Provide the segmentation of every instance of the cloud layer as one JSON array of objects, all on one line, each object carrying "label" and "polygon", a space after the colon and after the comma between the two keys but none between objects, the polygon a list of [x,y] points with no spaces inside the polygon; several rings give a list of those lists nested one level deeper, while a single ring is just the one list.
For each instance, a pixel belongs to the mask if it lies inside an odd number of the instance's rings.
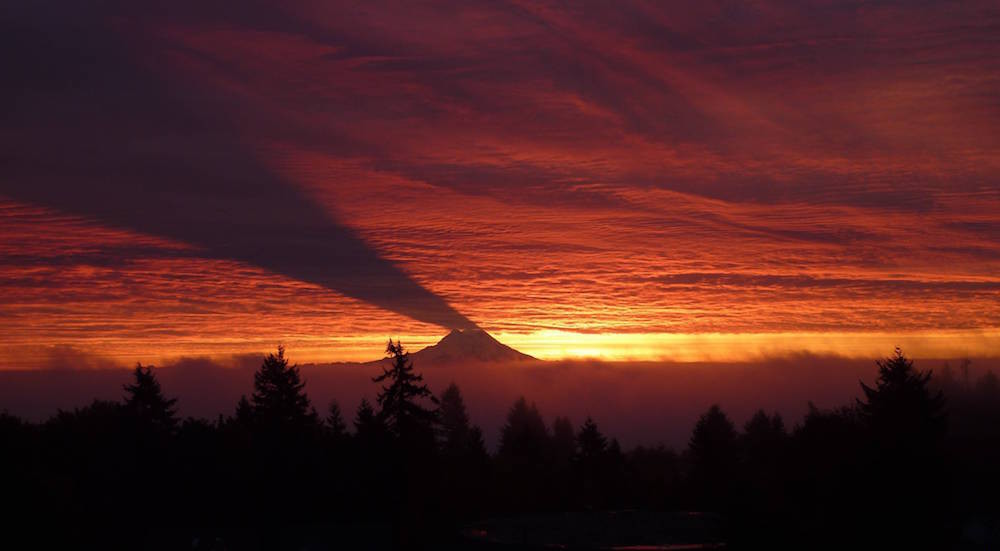
[{"label": "cloud layer", "polygon": [[0,329],[22,356],[36,345],[103,346],[116,356],[242,353],[285,341],[313,357],[370,358],[388,333],[428,343],[443,325],[477,324],[529,344],[547,330],[592,334],[946,334],[977,348],[1000,324],[1000,12],[994,2],[763,2],[738,4],[694,2],[542,3],[249,3],[235,11],[222,2],[179,2],[168,12],[106,2],[100,8],[5,7],[5,57],[20,85],[6,88],[0,250]]}]

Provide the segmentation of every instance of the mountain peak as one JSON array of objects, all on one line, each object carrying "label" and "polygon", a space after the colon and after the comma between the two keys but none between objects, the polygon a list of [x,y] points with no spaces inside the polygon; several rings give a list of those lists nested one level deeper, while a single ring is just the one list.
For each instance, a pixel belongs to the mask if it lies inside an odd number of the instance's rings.
[{"label": "mountain peak", "polygon": [[462,330],[454,329],[450,332],[437,343],[412,354],[415,363],[444,363],[464,361],[495,362],[512,361],[530,361],[536,359],[531,356],[522,353],[498,341],[482,329],[475,328]]}]

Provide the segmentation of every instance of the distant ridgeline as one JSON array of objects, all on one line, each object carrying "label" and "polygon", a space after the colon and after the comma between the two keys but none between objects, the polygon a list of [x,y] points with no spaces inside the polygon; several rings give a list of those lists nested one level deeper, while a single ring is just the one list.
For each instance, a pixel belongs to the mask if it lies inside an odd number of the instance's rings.
[{"label": "distant ridgeline", "polygon": [[[521,397],[510,407],[494,454],[488,453],[480,428],[471,423],[461,389],[453,384],[434,396],[413,363],[457,359],[532,360],[478,330],[453,331],[439,343],[410,356],[400,343],[390,341],[380,374],[372,380],[375,401],[363,400],[349,419],[335,401],[316,410],[297,366],[290,364],[282,348],[266,357],[253,377],[253,392],[216,419],[177,418],[175,400],[164,395],[154,369],[138,366],[120,401],[97,401],[35,425],[6,414],[0,415],[0,479],[7,503],[15,505],[5,518],[4,541],[12,548],[190,549],[415,548],[453,549],[604,548],[668,549],[717,546],[776,549],[855,548],[902,549],[991,548],[999,543],[996,496],[1000,494],[1000,386],[992,372],[972,381],[947,368],[937,375],[918,370],[900,351],[877,363],[859,401],[831,411],[812,407],[800,425],[787,427],[780,416],[761,410],[739,429],[719,406],[711,406],[696,422],[685,450],[641,446],[625,450],[590,417],[578,424],[559,416],[546,423],[535,404]],[[50,529],[34,530],[40,519]]]}]

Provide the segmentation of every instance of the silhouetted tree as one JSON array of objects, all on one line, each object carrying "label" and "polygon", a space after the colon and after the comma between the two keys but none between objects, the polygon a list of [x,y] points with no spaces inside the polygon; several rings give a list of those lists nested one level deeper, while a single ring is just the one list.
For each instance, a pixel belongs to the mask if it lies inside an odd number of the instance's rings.
[{"label": "silhouetted tree", "polygon": [[376,413],[370,402],[366,398],[362,398],[357,409],[354,421],[355,433],[359,439],[366,439],[377,434],[382,434],[385,430],[385,426],[381,419]]},{"label": "silhouetted tree", "polygon": [[430,509],[440,509],[433,501],[440,497],[433,486],[439,465],[435,460],[438,410],[424,404],[437,404],[437,399],[423,381],[422,375],[415,373],[408,354],[400,342],[389,341],[385,350],[392,360],[391,366],[383,369],[383,374],[373,378],[374,382],[383,384],[377,397],[379,415],[393,441],[392,463],[387,472],[397,480],[390,490],[394,508],[391,512],[394,516],[394,539],[397,545],[406,546],[422,538],[428,527],[425,516]]},{"label": "silhouetted tree", "polygon": [[599,430],[595,422],[588,416],[576,436],[576,452],[574,460],[580,504],[587,508],[605,507],[610,504],[615,471],[621,458],[621,452],[617,441],[613,441],[613,449],[607,439]]},{"label": "silhouetted tree", "polygon": [[712,468],[729,465],[733,460],[735,456],[736,433],[734,425],[718,405],[712,405],[706,413],[701,416],[697,422],[689,442],[689,447],[694,464]]},{"label": "silhouetted tree", "polygon": [[718,405],[712,405],[707,412],[700,417],[696,424],[689,442],[689,452],[692,464],[691,480],[696,493],[694,500],[704,507],[727,509],[733,496],[735,471],[737,452],[737,435],[734,425]]},{"label": "silhouetted tree", "polygon": [[742,543],[746,545],[757,545],[767,541],[774,542],[776,533],[783,533],[781,523],[788,521],[784,509],[785,498],[783,478],[786,472],[786,461],[788,437],[782,418],[777,412],[771,417],[763,410],[759,410],[744,424],[744,432],[739,438],[740,456],[738,490],[735,497],[736,506],[739,510],[735,522]]},{"label": "silhouetted tree", "polygon": [[133,372],[134,383],[123,385],[126,392],[124,404],[125,411],[145,430],[152,430],[162,432],[169,432],[174,430],[177,424],[176,414],[174,406],[178,400],[165,398],[151,366],[145,368],[139,363]]},{"label": "silhouetted tree", "polygon": [[442,440],[441,447],[442,451],[446,456],[463,457],[469,454],[477,455],[486,453],[480,429],[470,424],[466,407],[459,388],[455,383],[451,383],[442,393],[439,402],[439,408]]},{"label": "silhouetted tree", "polygon": [[548,462],[549,437],[543,418],[534,403],[530,404],[522,397],[517,400],[508,413],[506,423],[501,430],[500,443],[497,456],[497,465],[501,475],[502,492],[508,504],[515,503],[530,503],[537,508],[550,505],[552,500],[551,489],[553,482],[550,477],[550,466]]},{"label": "silhouetted tree", "polygon": [[520,397],[508,412],[506,422],[501,431],[498,455],[502,457],[536,457],[540,460],[549,438],[544,421],[535,403],[529,405],[525,397]]},{"label": "silhouetted tree", "polygon": [[422,447],[433,447],[434,427],[437,421],[437,410],[426,407],[420,402],[426,401],[436,404],[437,399],[423,382],[422,375],[415,373],[408,354],[400,343],[389,340],[385,352],[392,357],[392,364],[390,368],[383,368],[383,373],[372,380],[377,383],[388,381],[388,385],[383,385],[377,397],[380,410],[380,415],[391,434],[408,448],[414,445]]},{"label": "silhouetted tree", "polygon": [[588,416],[576,437],[577,445],[577,450],[576,459],[578,463],[591,463],[601,460],[607,451],[608,442],[605,436],[601,434],[595,422]]},{"label": "silhouetted tree", "polygon": [[397,480],[388,480],[386,472],[391,466],[395,453],[391,446],[391,437],[382,418],[377,412],[367,398],[362,398],[356,410],[353,421],[354,433],[352,440],[356,465],[356,474],[359,479],[361,491],[358,497],[356,507],[367,512],[374,512],[386,507],[384,500],[387,494],[395,489],[390,490],[390,485],[397,486],[401,483]]},{"label": "silhouetted tree", "polygon": [[342,416],[341,410],[337,401],[333,400],[329,404],[327,416],[325,420],[327,429],[331,437],[336,441],[341,441],[347,437],[347,428]]},{"label": "silhouetted tree", "polygon": [[169,476],[173,466],[173,438],[176,432],[177,424],[174,407],[176,399],[166,399],[152,368],[138,364],[133,372],[134,383],[123,385],[125,392],[124,402],[121,409],[128,434],[125,442],[132,444],[128,452],[134,460],[151,474],[143,479],[141,491],[144,495],[132,497],[145,502],[145,511],[151,517],[146,526],[151,528],[155,523],[162,522],[177,514],[169,505],[171,494],[177,490]]},{"label": "silhouetted tree", "polygon": [[926,476],[931,472],[943,473],[947,470],[941,448],[946,431],[945,402],[941,391],[931,392],[928,387],[932,372],[917,371],[897,346],[892,357],[877,361],[878,374],[874,388],[861,382],[865,400],[858,400],[859,413],[870,433],[870,452],[874,459],[872,467],[886,512],[880,515],[880,521],[887,531],[899,531],[907,537],[905,543],[942,545],[943,529],[947,524],[939,513],[948,501],[946,490],[940,479]]},{"label": "silhouetted tree", "polygon": [[295,365],[289,365],[283,346],[279,346],[276,354],[268,354],[261,366],[254,376],[254,391],[251,398],[253,420],[267,428],[286,429],[293,427],[308,428],[313,426],[317,423],[316,415],[304,390],[305,384],[301,379],[299,368]]},{"label": "silhouetted tree", "polygon": [[571,420],[568,417],[556,416],[553,422],[552,439],[552,450],[553,460],[556,465],[567,465],[576,453],[577,445],[577,440]]},{"label": "silhouetted tree", "polygon": [[863,425],[856,408],[844,407],[832,410],[821,410],[810,402],[803,422],[795,428],[790,439],[787,459],[782,463],[783,475],[789,496],[786,505],[778,507],[783,513],[782,531],[771,532],[771,536],[780,536],[783,543],[801,541],[805,538],[816,541],[827,549],[845,548],[860,541],[867,541],[868,533],[876,529],[879,520],[872,515],[883,505],[870,493],[875,490],[868,463],[870,459],[866,450]]},{"label": "silhouetted tree", "polygon": [[577,448],[575,429],[570,419],[563,416],[557,416],[553,421],[548,455],[551,468],[550,476],[553,487],[552,492],[554,497],[559,501],[568,504],[578,495],[576,470],[573,461]]},{"label": "silhouetted tree", "polygon": [[253,424],[254,416],[254,409],[252,405],[245,395],[241,395],[236,407],[235,414],[235,418],[238,423],[247,428]]},{"label": "silhouetted tree", "polygon": [[326,467],[323,454],[316,453],[322,432],[317,413],[311,406],[298,367],[289,363],[283,346],[279,346],[276,354],[268,354],[254,375],[254,390],[249,400],[242,400],[237,408],[237,422],[233,428],[240,439],[235,440],[245,455],[241,460],[250,463],[247,467],[253,482],[249,489],[235,489],[244,499],[237,505],[249,520],[249,526],[256,531],[264,547],[273,548],[297,545],[298,536],[283,529],[282,524],[303,514],[290,507],[266,508],[247,507],[246,503],[294,503],[310,512],[317,509],[321,498],[309,488],[318,478],[318,472]]},{"label": "silhouetted tree", "polygon": [[764,410],[759,409],[743,427],[743,434],[740,439],[743,449],[743,454],[747,461],[762,465],[773,462],[776,455],[781,453],[781,448],[789,434],[785,429],[785,423],[777,412],[771,417]]},{"label": "silhouetted tree", "polygon": [[463,449],[470,429],[467,410],[459,388],[453,381],[442,393],[438,401],[439,407],[442,442],[442,450],[452,450]]},{"label": "silhouetted tree", "polygon": [[443,475],[441,492],[445,508],[452,511],[457,518],[471,518],[483,509],[487,495],[487,481],[489,466],[489,460],[480,428],[470,424],[466,406],[460,390],[456,383],[451,383],[442,393],[439,400],[439,407],[441,426],[441,471]]},{"label": "silhouetted tree", "polygon": [[468,443],[468,449],[471,455],[475,457],[479,457],[488,460],[489,456],[486,450],[485,440],[481,428],[477,425],[472,425],[472,426],[469,432]]},{"label": "silhouetted tree", "polygon": [[878,373],[875,387],[870,387],[863,382],[860,383],[865,399],[857,401],[862,418],[875,430],[879,438],[884,438],[883,444],[908,446],[920,443],[932,444],[942,436],[945,428],[944,398],[941,392],[932,393],[928,388],[931,372],[921,372],[915,369],[911,360],[905,357],[901,349],[896,348],[893,357],[877,361]]}]

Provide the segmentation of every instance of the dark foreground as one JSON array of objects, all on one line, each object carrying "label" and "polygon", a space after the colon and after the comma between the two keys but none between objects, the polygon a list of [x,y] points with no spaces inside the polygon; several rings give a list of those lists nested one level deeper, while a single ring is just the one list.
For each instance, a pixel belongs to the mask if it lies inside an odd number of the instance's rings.
[{"label": "dark foreground", "polygon": [[934,376],[916,369],[901,352],[879,363],[860,401],[829,412],[814,408],[790,431],[779,416],[760,411],[739,431],[719,406],[710,407],[693,428],[688,447],[680,452],[661,447],[624,450],[589,418],[578,426],[559,416],[547,424],[533,404],[521,398],[512,406],[495,453],[488,453],[479,428],[470,424],[460,390],[454,384],[436,396],[430,392],[398,343],[389,345],[393,365],[380,376],[376,403],[363,402],[348,424],[335,403],[322,416],[313,408],[297,370],[280,353],[268,357],[255,375],[254,394],[239,401],[233,415],[211,420],[175,418],[174,401],[164,396],[152,370],[139,367],[121,402],[101,402],[59,414],[39,425],[0,415],[0,481],[9,511],[3,518],[4,548],[185,549],[693,549],[724,546],[728,549],[841,549],[845,548],[992,549],[999,544],[1000,387],[992,372],[973,382],[943,370]]}]

